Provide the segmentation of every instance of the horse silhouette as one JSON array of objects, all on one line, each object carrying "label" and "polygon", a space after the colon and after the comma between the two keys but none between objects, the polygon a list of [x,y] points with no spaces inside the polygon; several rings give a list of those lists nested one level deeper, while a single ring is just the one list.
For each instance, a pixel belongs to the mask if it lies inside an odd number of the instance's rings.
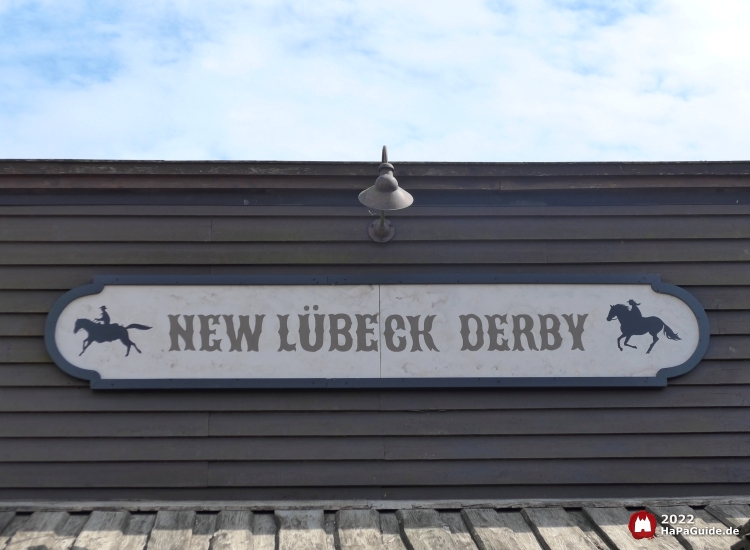
[{"label": "horse silhouette", "polygon": [[653,340],[646,353],[650,353],[655,344],[659,339],[657,334],[663,330],[667,338],[671,340],[681,340],[678,335],[671,330],[660,318],[653,316],[644,318],[638,309],[636,304],[631,300],[633,304],[632,310],[623,304],[612,305],[608,314],[607,321],[617,318],[620,323],[621,336],[617,340],[618,347],[622,352],[624,348],[620,346],[620,339],[625,338],[624,345],[636,349],[636,346],[628,344],[629,339],[635,335],[643,335],[647,333],[651,335]]},{"label": "horse silhouette", "polygon": [[141,351],[134,342],[129,339],[128,329],[149,330],[151,327],[138,324],[131,324],[126,327],[114,323],[103,324],[97,323],[88,319],[80,318],[76,320],[74,331],[75,334],[81,329],[87,332],[88,336],[83,343],[83,348],[79,356],[83,354],[92,342],[102,343],[105,342],[121,341],[127,348],[126,356],[128,356],[132,345],[140,354]]}]

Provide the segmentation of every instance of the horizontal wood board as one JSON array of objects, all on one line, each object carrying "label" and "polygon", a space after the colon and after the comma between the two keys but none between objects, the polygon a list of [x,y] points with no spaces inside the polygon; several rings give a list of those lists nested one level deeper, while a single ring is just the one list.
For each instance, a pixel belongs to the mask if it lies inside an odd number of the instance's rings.
[{"label": "horizontal wood board", "polygon": [[[458,206],[416,206],[390,216],[397,229],[396,240],[384,246],[370,242],[365,229],[373,218],[363,207],[294,204],[238,205],[218,203],[180,205],[179,183],[197,188],[354,189],[369,185],[375,165],[211,165],[106,164],[0,163],[0,189],[49,189],[17,206],[0,206],[0,498],[217,498],[398,498],[578,497],[696,496],[750,493],[750,285],[750,205],[715,202],[723,189],[750,187],[747,164],[725,165],[519,166],[404,165],[404,188],[467,190],[535,189],[544,205],[489,206],[471,197]],[[174,275],[460,273],[491,274],[659,274],[664,281],[684,287],[696,297],[708,313],[712,341],[704,361],[688,374],[670,381],[666,389],[556,389],[323,391],[142,391],[96,392],[51,364],[41,337],[48,309],[67,289],[90,282],[95,275]],[[79,189],[172,189],[168,205],[139,194],[137,202],[87,203],[85,197],[49,190],[52,183]],[[659,202],[638,206],[635,194],[622,205],[556,205],[566,194],[585,190],[589,199],[617,188],[664,189]]]},{"label": "horizontal wood board", "polygon": [[339,509],[294,509],[212,505],[190,508],[190,503],[179,503],[179,509],[160,508],[144,511],[125,504],[126,508],[101,508],[77,507],[73,510],[38,510],[31,513],[11,509],[0,516],[0,550],[53,549],[71,548],[83,550],[238,550],[254,548],[258,550],[407,550],[478,550],[482,549],[523,550],[636,550],[647,546],[667,550],[695,549],[718,550],[740,543],[738,523],[748,505],[713,502],[707,506],[676,504],[661,507],[643,503],[639,508],[653,511],[662,522],[663,518],[693,518],[692,526],[702,529],[711,528],[721,533],[713,535],[672,535],[657,529],[656,538],[639,542],[629,534],[628,521],[635,508],[628,509],[621,505],[568,508],[560,506],[528,506],[499,509],[477,506],[448,510],[438,510],[425,507],[379,509],[374,507]]}]

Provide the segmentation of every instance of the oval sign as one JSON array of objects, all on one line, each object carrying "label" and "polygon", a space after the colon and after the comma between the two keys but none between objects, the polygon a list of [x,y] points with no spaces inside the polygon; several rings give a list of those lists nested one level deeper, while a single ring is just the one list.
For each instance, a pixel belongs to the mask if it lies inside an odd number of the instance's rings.
[{"label": "oval sign", "polygon": [[89,380],[94,388],[366,387],[577,386],[665,386],[668,378],[686,373],[700,361],[708,347],[708,320],[699,302],[686,291],[652,276],[519,277],[431,276],[365,278],[345,277],[97,277],[93,284],[71,290],[56,303],[48,318],[45,338],[50,355],[66,373]]}]

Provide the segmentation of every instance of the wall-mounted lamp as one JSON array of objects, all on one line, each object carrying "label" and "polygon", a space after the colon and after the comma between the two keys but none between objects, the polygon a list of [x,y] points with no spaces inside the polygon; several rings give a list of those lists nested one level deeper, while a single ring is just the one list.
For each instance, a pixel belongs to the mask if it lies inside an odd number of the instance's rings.
[{"label": "wall-mounted lamp", "polygon": [[372,222],[368,229],[368,233],[372,240],[383,243],[391,240],[395,234],[395,227],[385,217],[385,211],[405,209],[413,203],[412,195],[400,188],[397,181],[393,175],[394,166],[388,162],[387,147],[383,145],[382,156],[382,162],[379,167],[380,174],[374,185],[365,190],[359,194],[359,201],[369,208],[380,211],[380,219]]}]

